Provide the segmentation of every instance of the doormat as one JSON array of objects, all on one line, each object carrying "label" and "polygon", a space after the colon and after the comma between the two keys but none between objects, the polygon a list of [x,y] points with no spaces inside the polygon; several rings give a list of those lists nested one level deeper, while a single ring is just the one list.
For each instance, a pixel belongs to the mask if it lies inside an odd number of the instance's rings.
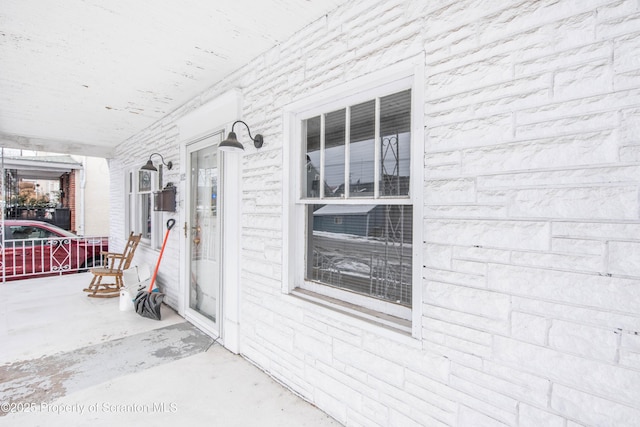
[{"label": "doormat", "polygon": [[[137,372],[207,351],[214,344],[214,340],[187,322],[183,322],[165,327],[66,352],[30,360],[14,362],[0,366],[0,402],[49,402],[79,390],[105,382],[121,376]],[[0,410],[0,418],[8,413]]]}]

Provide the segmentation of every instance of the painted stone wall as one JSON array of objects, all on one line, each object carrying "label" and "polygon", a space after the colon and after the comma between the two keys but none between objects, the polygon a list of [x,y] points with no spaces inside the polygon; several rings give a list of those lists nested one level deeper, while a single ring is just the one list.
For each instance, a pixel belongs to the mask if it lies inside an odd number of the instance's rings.
[{"label": "painted stone wall", "polygon": [[[90,236],[101,236],[109,234],[109,172],[106,160],[101,158],[76,156],[76,160],[80,162],[84,160],[86,165],[85,174],[84,202],[85,206],[83,211],[79,197],[76,200],[76,210],[77,218],[76,222],[79,234]],[[81,216],[84,211],[84,230],[80,230]],[[82,186],[82,180],[79,176],[75,186],[79,188]]]},{"label": "painted stone wall", "polygon": [[[112,211],[124,210],[124,169],[144,162],[149,152],[161,151],[177,165],[169,180],[179,180],[180,169],[175,120],[228,89],[239,88],[243,95],[243,119],[266,137],[264,149],[247,148],[242,167],[241,354],[344,424],[370,426],[640,426],[640,4],[637,0],[443,1],[398,0],[388,1],[351,1],[259,58],[118,148],[118,158],[110,162]],[[312,93],[349,81],[416,55],[425,57],[425,140],[416,142],[424,146],[424,199],[421,340],[405,336],[283,294],[283,195],[291,184],[283,172],[283,107]],[[161,274],[172,304],[178,304],[178,233],[172,235]],[[112,216],[112,240],[124,239],[124,219]],[[155,254],[142,248],[140,256],[155,260]]]}]

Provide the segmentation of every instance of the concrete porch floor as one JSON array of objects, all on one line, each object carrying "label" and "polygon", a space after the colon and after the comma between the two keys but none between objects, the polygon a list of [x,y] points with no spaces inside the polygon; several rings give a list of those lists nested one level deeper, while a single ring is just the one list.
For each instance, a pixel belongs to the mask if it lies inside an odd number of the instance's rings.
[{"label": "concrete porch floor", "polygon": [[69,426],[74,425],[109,426],[117,425],[136,426],[181,425],[254,426],[339,426],[338,422],[283,387],[242,357],[232,354],[188,323],[167,306],[162,306],[162,321],[145,319],[132,311],[119,311],[119,299],[89,299],[82,290],[91,280],[90,272],[47,278],[31,279],[0,284],[0,426]]}]

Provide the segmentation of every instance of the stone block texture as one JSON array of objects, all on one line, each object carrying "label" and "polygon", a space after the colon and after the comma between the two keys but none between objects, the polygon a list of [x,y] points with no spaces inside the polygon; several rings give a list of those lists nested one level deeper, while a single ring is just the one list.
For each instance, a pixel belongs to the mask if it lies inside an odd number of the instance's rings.
[{"label": "stone block texture", "polygon": [[[150,152],[161,152],[177,166],[165,175],[165,181],[180,182],[182,171],[175,120],[227,90],[239,87],[243,98],[242,118],[266,137],[263,150],[247,147],[242,163],[240,338],[240,352],[266,372],[347,426],[541,427],[546,426],[640,426],[640,28],[640,4],[637,0],[441,1],[405,0],[352,0],[317,21],[121,145],[110,163],[112,212],[126,212],[126,172],[143,164]],[[283,167],[285,140],[284,106],[418,55],[424,59],[424,141],[414,141],[422,152],[425,179],[420,188],[424,204],[420,242],[414,242],[422,258],[422,277],[414,279],[423,297],[412,309],[421,315],[413,336],[391,331],[282,293],[283,261],[286,257],[283,196],[294,183]],[[173,307],[180,308],[180,226],[167,246],[159,278]],[[111,215],[112,245],[123,245],[126,232],[126,214]],[[153,264],[158,252],[141,246],[139,258]],[[184,193],[180,193],[178,207],[184,209]]]}]

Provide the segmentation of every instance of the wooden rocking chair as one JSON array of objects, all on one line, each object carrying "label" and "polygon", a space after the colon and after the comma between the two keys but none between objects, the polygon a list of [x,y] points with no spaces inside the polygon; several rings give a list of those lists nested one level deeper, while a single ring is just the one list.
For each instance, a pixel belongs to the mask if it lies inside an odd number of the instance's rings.
[{"label": "wooden rocking chair", "polygon": [[[135,235],[132,231],[129,236],[128,240],[122,253],[104,252],[102,253],[105,265],[101,267],[89,269],[94,276],[90,284],[84,291],[89,293],[89,297],[109,298],[114,297],[119,297],[120,288],[123,287],[123,271],[129,268],[133,258],[136,249],[141,239],[141,234]],[[102,283],[103,277],[113,277],[114,282],[110,283]]]}]

